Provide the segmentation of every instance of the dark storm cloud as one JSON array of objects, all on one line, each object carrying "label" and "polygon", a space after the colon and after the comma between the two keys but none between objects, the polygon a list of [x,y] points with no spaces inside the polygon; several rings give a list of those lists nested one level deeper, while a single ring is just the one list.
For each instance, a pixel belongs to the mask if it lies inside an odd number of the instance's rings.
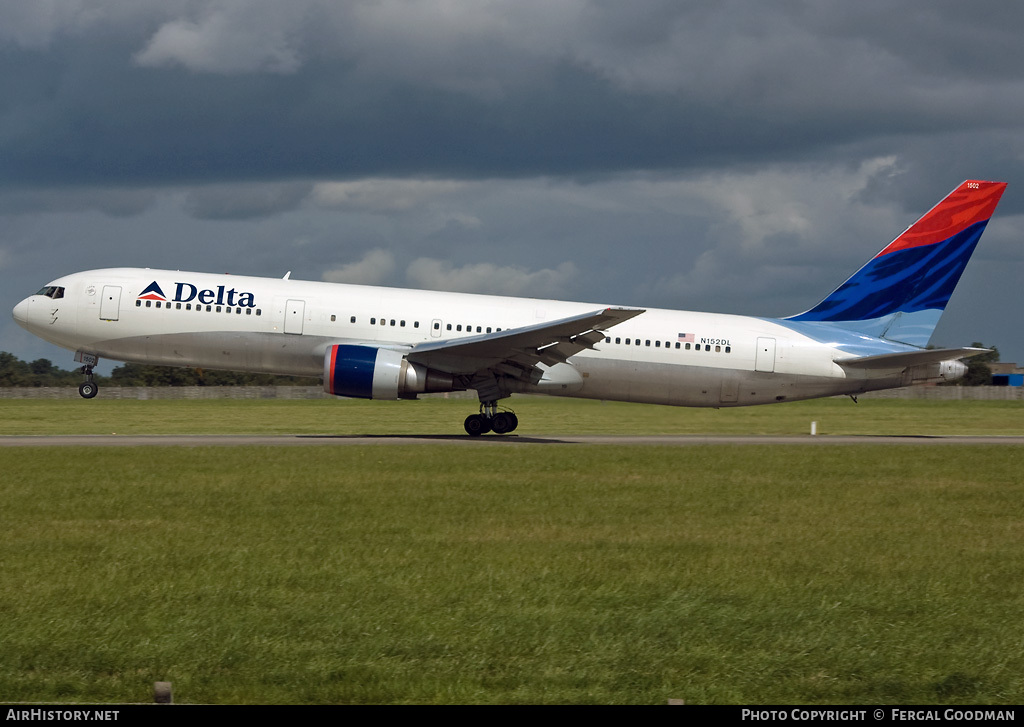
[{"label": "dark storm cloud", "polygon": [[996,3],[985,11],[954,3],[886,4],[718,3],[315,3],[214,3],[153,6],[145,23],[138,9],[129,22],[54,28],[44,41],[7,40],[0,80],[0,181],[9,185],[165,183],[419,175],[455,177],[575,175],[645,169],[678,169],[855,155],[857,144],[912,135],[934,135],[1017,124],[1024,105],[1013,27],[1020,27],[1021,9]]},{"label": "dark storm cloud", "polygon": [[239,220],[269,216],[296,209],[313,189],[313,184],[306,182],[280,183],[249,183],[226,185],[206,185],[188,191],[184,203],[184,210],[196,219],[223,220]]},{"label": "dark storm cloud", "polygon": [[[328,1],[324,0],[0,0],[0,290],[9,309],[25,292],[72,270],[122,265],[181,268],[303,278],[510,292],[604,302],[770,315],[794,314],[814,304],[959,182],[970,176],[1012,183],[940,329],[951,346],[989,339],[1024,360],[1015,285],[1002,284],[1024,275],[1020,244],[1024,197],[1015,190],[1024,174],[1024,65],[1017,35],[1024,22],[1024,5],[1001,2],[807,2],[535,0]],[[0,338],[37,346],[9,321]]]}]

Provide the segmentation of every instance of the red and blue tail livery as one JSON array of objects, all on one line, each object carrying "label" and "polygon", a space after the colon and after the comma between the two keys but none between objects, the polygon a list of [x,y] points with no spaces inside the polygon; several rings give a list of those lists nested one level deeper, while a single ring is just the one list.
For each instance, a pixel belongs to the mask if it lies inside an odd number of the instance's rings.
[{"label": "red and blue tail livery", "polygon": [[825,322],[887,340],[900,342],[922,347],[926,345],[943,311],[1006,187],[1006,183],[972,180],[963,183],[886,247],[837,289],[812,309],[787,320]]}]

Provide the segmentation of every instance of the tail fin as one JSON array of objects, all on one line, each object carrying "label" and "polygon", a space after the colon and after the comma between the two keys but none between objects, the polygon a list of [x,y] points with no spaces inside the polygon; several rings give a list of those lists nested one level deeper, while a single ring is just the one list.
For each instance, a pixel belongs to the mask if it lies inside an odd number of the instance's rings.
[{"label": "tail fin", "polygon": [[1007,183],[969,180],[964,182],[880,252],[837,289],[813,308],[787,320],[829,322],[838,327],[893,341],[925,347],[1005,188]]}]

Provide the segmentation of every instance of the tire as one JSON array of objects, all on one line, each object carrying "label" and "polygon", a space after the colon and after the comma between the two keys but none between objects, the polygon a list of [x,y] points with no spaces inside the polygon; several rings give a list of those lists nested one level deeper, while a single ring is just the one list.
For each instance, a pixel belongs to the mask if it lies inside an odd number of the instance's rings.
[{"label": "tire", "polygon": [[492,417],[491,422],[491,427],[495,434],[504,435],[514,430],[517,423],[515,416],[507,412],[499,412]]},{"label": "tire", "polygon": [[483,416],[478,414],[468,416],[464,423],[465,430],[470,436],[475,437],[480,436],[490,431],[491,427],[489,421]]},{"label": "tire", "polygon": [[93,381],[88,381],[82,383],[79,387],[79,392],[81,397],[87,399],[94,398],[98,392],[98,387]]}]

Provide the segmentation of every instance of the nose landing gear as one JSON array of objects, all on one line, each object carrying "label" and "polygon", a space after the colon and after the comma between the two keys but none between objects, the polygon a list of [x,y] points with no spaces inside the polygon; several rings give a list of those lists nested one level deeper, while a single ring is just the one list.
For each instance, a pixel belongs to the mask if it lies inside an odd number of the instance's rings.
[{"label": "nose landing gear", "polygon": [[82,397],[86,399],[94,398],[98,392],[98,386],[95,382],[93,376],[93,370],[91,366],[87,365],[82,367],[81,371],[85,376],[86,380],[79,386],[79,392]]}]

